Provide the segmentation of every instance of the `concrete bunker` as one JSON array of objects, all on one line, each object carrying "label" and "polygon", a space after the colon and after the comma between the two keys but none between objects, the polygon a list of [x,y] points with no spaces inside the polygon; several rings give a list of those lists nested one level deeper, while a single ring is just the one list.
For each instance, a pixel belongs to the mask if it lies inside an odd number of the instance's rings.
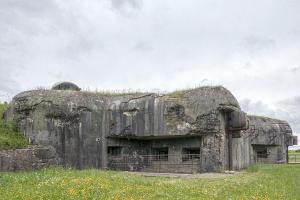
[{"label": "concrete bunker", "polygon": [[[78,90],[78,86],[70,84],[61,84],[51,90],[37,90],[22,92],[14,97],[6,114],[6,119],[13,119],[17,121],[20,132],[30,139],[31,143],[50,147],[54,149],[62,165],[78,168],[93,168],[142,171],[191,173],[242,169],[260,160],[266,162],[261,157],[267,155],[269,163],[287,162],[286,149],[295,142],[292,131],[286,122],[274,119],[247,115],[241,109],[238,102],[232,94],[225,87],[202,87],[184,91],[161,95],[153,93],[147,93],[116,95],[90,93]],[[64,88],[74,90],[71,92],[57,91]],[[276,159],[271,156],[276,154]]]},{"label": "concrete bunker", "polygon": [[255,163],[284,163],[284,154],[286,154],[282,152],[282,150],[279,145],[252,145],[254,153],[254,158],[253,158]]}]

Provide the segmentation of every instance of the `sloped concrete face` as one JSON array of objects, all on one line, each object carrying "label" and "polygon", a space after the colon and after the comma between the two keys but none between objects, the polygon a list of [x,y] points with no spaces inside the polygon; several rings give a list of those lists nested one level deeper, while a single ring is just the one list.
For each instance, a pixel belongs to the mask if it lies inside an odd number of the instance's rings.
[{"label": "sloped concrete face", "polygon": [[[87,92],[67,90],[39,90],[23,92],[14,97],[6,114],[6,120],[17,120],[20,130],[29,140],[31,144],[50,146],[54,148],[63,165],[79,168],[108,168],[130,170],[157,170],[157,160],[149,160],[153,154],[166,154],[170,156],[158,163],[161,171],[161,166],[163,162],[166,171],[183,172],[196,172],[219,171],[236,167],[232,157],[237,140],[243,135],[241,131],[247,128],[246,117],[241,110],[237,101],[229,91],[222,87],[202,87],[191,90],[183,91],[162,95],[151,93],[115,95],[99,94]],[[183,155],[185,151],[189,154],[197,153],[197,156],[190,156],[187,161]],[[193,167],[191,171],[189,166]]]}]

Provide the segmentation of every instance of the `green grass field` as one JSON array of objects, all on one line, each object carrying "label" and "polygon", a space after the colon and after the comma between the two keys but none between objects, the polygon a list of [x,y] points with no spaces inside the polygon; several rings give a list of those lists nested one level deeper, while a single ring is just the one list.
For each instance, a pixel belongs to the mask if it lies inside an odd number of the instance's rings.
[{"label": "green grass field", "polygon": [[23,135],[18,133],[17,130],[16,126],[15,124],[11,122],[7,124],[4,123],[3,118],[3,114],[7,108],[7,105],[3,104],[0,103],[0,150],[7,149],[11,149],[22,148],[27,146],[27,141]]},{"label": "green grass field", "polygon": [[293,150],[289,150],[289,163],[300,163],[300,152],[298,149],[297,151]]},{"label": "green grass field", "polygon": [[82,199],[173,199],[232,199],[248,199],[300,199],[300,165],[294,164],[286,165],[267,165],[253,166],[245,171],[224,177],[195,179],[179,178],[149,177],[145,177],[140,174],[125,172],[90,170],[67,170],[59,168],[55,168],[32,172],[4,172],[0,173],[0,199]]}]

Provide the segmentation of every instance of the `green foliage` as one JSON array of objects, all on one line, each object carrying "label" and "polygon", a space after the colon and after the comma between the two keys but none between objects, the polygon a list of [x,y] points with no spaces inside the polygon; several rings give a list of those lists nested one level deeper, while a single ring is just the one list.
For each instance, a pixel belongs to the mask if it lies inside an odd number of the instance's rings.
[{"label": "green foliage", "polygon": [[18,132],[16,123],[13,121],[12,121],[8,123],[4,123],[3,116],[4,113],[7,108],[7,105],[5,104],[1,104],[0,102],[0,150],[7,149],[11,149],[22,148],[27,146],[27,141],[23,135],[19,133]]},{"label": "green foliage", "polygon": [[192,179],[182,178],[146,177],[136,173],[108,171],[90,170],[67,170],[60,168],[54,168],[31,172],[20,172],[0,173],[0,199],[85,199],[168,199],[221,199],[276,199],[299,199],[300,195],[299,185],[300,183],[300,165],[288,165],[260,165],[255,167],[255,172],[250,172],[244,171],[231,175],[209,178]]}]

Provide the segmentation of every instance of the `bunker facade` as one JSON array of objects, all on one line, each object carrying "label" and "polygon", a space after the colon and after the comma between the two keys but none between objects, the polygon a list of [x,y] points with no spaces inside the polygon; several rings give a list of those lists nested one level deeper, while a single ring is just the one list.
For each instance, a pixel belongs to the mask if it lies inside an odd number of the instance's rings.
[{"label": "bunker facade", "polygon": [[163,95],[151,93],[117,94],[94,93],[81,91],[75,84],[65,83],[60,83],[50,90],[36,90],[23,92],[14,97],[5,116],[6,120],[17,120],[20,132],[27,137],[30,143],[54,149],[61,165],[79,168],[94,168],[139,171],[172,172],[184,173],[207,172],[230,170],[239,170],[257,162],[270,163],[287,163],[287,148],[297,140],[292,136],[292,131],[287,122],[264,117],[250,116],[242,111],[236,98],[225,87],[204,87],[183,91],[179,91]]}]

